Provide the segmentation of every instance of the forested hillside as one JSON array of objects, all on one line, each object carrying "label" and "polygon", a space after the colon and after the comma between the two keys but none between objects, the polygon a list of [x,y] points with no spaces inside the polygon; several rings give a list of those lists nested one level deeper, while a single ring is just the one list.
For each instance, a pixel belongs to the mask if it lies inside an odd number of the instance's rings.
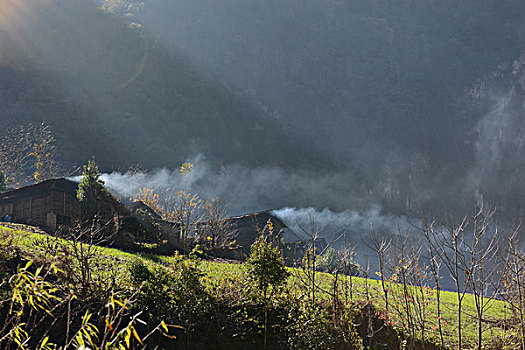
[{"label": "forested hillside", "polygon": [[[436,204],[435,209],[455,198],[460,209],[473,204],[473,192],[484,193],[493,204],[506,200],[502,186],[491,187],[484,179],[478,181],[480,163],[487,161],[484,148],[499,148],[499,141],[482,132],[480,122],[499,104],[494,100],[507,93],[513,84],[512,66],[524,47],[524,6],[522,2],[474,1],[275,1],[248,4],[237,0],[217,2],[207,0],[174,2],[159,0],[149,3],[134,12],[133,20],[143,25],[144,31],[152,33],[173,50],[181,51],[204,68],[216,73],[233,87],[250,92],[254,101],[293,125],[296,133],[305,138],[331,162],[329,171],[341,170],[348,173],[350,192],[361,197],[369,196],[391,209],[417,211],[423,206]],[[493,131],[511,143],[519,142],[515,136],[500,130]],[[511,156],[507,153],[492,156],[499,159]],[[295,159],[286,154],[287,162]],[[511,170],[505,166],[503,172]]]},{"label": "forested hillside", "polygon": [[[21,10],[14,10],[16,21],[27,18],[27,22],[18,24],[14,31],[8,24],[0,37],[3,55],[0,77],[3,82],[1,100],[2,107],[1,118],[3,123],[13,124],[44,121],[50,125],[57,137],[59,158],[66,164],[79,163],[94,154],[105,168],[139,164],[146,167],[159,167],[175,164],[188,155],[197,152],[204,152],[217,159],[250,163],[256,161],[271,162],[273,157],[265,156],[269,146],[281,152],[286,141],[275,142],[281,131],[272,122],[270,116],[256,109],[239,94],[231,93],[222,82],[195,70],[192,64],[176,53],[169,52],[157,41],[104,14],[90,2],[53,1],[39,4],[27,2]],[[38,21],[30,21],[35,16]]]},{"label": "forested hillside", "polygon": [[325,206],[339,210],[376,203],[393,213],[416,213],[423,207],[442,212],[444,207],[460,212],[483,200],[500,207],[500,211],[517,220],[522,216],[524,188],[521,178],[523,143],[523,64],[519,59],[525,48],[525,6],[522,1],[424,0],[373,1],[295,0],[252,2],[229,0],[76,1],[49,0],[36,4],[27,0],[9,8],[11,12],[0,22],[1,68],[0,121],[5,124],[44,120],[51,125],[57,138],[58,155],[65,164],[81,163],[93,153],[104,169],[139,164],[147,168],[167,166],[174,168],[188,157],[203,153],[212,163],[225,167],[237,164],[248,168],[275,167],[291,175],[307,172],[314,182],[321,175],[334,175],[338,182],[325,190],[326,196],[310,196],[302,189],[275,204]]}]

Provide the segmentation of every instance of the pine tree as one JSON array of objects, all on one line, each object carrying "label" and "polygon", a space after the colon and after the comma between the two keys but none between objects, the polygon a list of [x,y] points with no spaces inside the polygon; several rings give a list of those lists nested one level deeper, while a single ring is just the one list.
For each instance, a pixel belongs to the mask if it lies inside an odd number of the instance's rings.
[{"label": "pine tree", "polygon": [[83,170],[82,178],[79,184],[77,192],[77,198],[80,203],[80,207],[81,217],[86,220],[93,219],[98,214],[100,201],[106,200],[110,198],[110,196],[104,182],[100,177],[100,173],[98,167],[93,157],[93,159],[89,161],[87,165],[84,165]]}]

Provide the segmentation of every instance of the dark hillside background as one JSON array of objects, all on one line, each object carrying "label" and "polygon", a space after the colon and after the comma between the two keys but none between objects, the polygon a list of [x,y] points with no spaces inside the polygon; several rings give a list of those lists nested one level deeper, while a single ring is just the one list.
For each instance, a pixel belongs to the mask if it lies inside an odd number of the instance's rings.
[{"label": "dark hillside background", "polygon": [[214,158],[251,164],[258,162],[268,163],[281,161],[266,154],[269,147],[282,154],[287,141],[276,142],[282,131],[273,124],[270,116],[256,109],[242,95],[231,93],[221,81],[197,72],[188,61],[167,50],[156,40],[105,14],[89,1],[53,1],[37,4],[27,3],[28,17],[36,16],[37,21],[27,21],[15,35],[2,34],[2,45],[9,53],[1,66],[3,122],[16,123],[45,121],[51,125],[57,137],[59,156],[64,163],[84,162],[93,153],[104,169],[138,163],[145,167],[158,167],[176,165],[191,153],[204,152]]},{"label": "dark hillside background", "polygon": [[[442,213],[445,208],[460,213],[484,201],[497,205],[502,216],[518,221],[525,215],[525,182],[523,178],[525,142],[524,107],[525,79],[525,2],[514,0],[323,0],[273,0],[263,1],[223,0],[77,1],[53,0],[34,2],[26,0],[16,6],[0,1],[11,12],[0,21],[1,124],[47,121],[55,132],[60,160],[67,165],[85,162],[93,153],[104,171],[137,163],[146,168],[172,167],[201,153],[219,171],[236,165],[255,170],[264,167],[278,169],[290,178],[299,173],[315,186],[317,177],[334,176],[336,183],[312,194],[304,186],[276,197],[279,201],[253,199],[253,209],[265,205],[326,206],[333,210],[364,209],[375,203],[390,213],[416,215],[421,208]],[[260,181],[273,182],[271,177],[259,177]]]}]

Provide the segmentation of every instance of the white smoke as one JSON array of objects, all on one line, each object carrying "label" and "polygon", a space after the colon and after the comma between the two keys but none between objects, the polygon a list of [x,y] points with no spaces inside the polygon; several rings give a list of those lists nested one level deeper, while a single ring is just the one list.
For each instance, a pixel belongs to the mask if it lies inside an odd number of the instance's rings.
[{"label": "white smoke", "polygon": [[[370,232],[388,236],[407,233],[412,227],[407,217],[383,213],[380,206],[372,202],[368,203],[360,197],[361,201],[337,186],[348,181],[348,174],[289,173],[278,167],[247,168],[239,165],[232,165],[220,167],[214,166],[202,154],[189,160],[194,169],[185,177],[180,174],[178,170],[162,169],[149,172],[136,172],[103,174],[102,177],[112,194],[124,200],[132,198],[138,194],[141,188],[148,188],[159,194],[167,190],[183,190],[197,195],[202,199],[220,198],[225,205],[229,215],[236,215],[265,210],[273,210],[273,214],[280,218],[291,229],[299,235],[306,236],[303,231],[309,231],[312,219],[321,237],[331,240],[333,236],[345,233],[345,241],[358,242],[366,239]],[[331,200],[321,210],[311,207],[303,207],[305,203],[319,205],[325,197]],[[327,206],[334,202],[346,209],[337,211]]]},{"label": "white smoke", "polygon": [[340,212],[334,212],[326,208],[321,211],[311,207],[305,208],[293,208],[287,207],[271,212],[281,219],[290,229],[306,239],[311,236],[312,232],[316,233],[318,237],[324,238],[327,243],[331,244],[334,249],[343,245],[356,247],[358,259],[364,264],[364,246],[369,243],[371,235],[388,239],[398,236],[405,237],[410,234],[419,234],[413,227],[420,227],[420,220],[410,220],[404,216],[396,216],[382,213],[379,205],[372,205],[368,210],[361,212],[354,210],[347,210]]},{"label": "white smoke", "polygon": [[473,194],[478,206],[497,206],[508,212],[510,217],[523,215],[522,191],[524,182],[522,175],[525,164],[522,156],[525,151],[525,103],[523,98],[525,90],[524,80],[525,74],[525,56],[523,55],[514,62],[512,84],[503,90],[494,82],[485,83],[473,97],[473,101],[483,101],[490,104],[490,109],[477,122],[473,130],[474,140],[474,164],[467,173],[465,179],[465,190]]},{"label": "white smoke", "polygon": [[374,205],[364,212],[360,212],[353,210],[348,210],[341,212],[334,212],[326,208],[319,211],[312,207],[304,208],[293,208],[287,207],[271,212],[286,223],[288,227],[297,232],[309,233],[312,229],[312,223],[315,226],[314,230],[319,232],[320,235],[327,237],[344,233],[353,238],[365,239],[372,232],[380,234],[383,233],[393,234],[398,233],[404,234],[411,230],[412,226],[405,216],[382,215],[380,206]]},{"label": "white smoke", "polygon": [[352,182],[352,177],[347,173],[342,172],[330,173],[319,171],[289,171],[277,166],[270,166],[251,168],[234,164],[225,166],[211,162],[201,155],[186,160],[193,165],[193,170],[184,178],[177,169],[161,169],[145,172],[114,172],[101,175],[113,195],[122,199],[128,199],[133,197],[144,187],[149,188],[158,193],[168,190],[183,190],[196,195],[203,199],[220,198],[226,203],[228,212],[233,215],[256,211],[287,207],[301,207],[306,203],[320,207],[327,207],[334,210],[343,210],[347,208],[365,210],[370,207],[369,199],[362,193],[361,189],[357,184],[355,193],[349,193],[347,189]]},{"label": "white smoke", "polygon": [[506,95],[492,98],[493,107],[478,123],[476,130],[478,138],[475,143],[476,149],[476,168],[472,171],[478,174],[484,174],[489,173],[491,169],[498,168],[501,164],[505,148],[507,148],[521,137],[521,135],[516,135],[516,131],[519,130],[519,120],[521,116],[508,110],[514,94],[514,89],[511,89]]},{"label": "white smoke", "polygon": [[[420,227],[420,221],[383,212],[379,205],[362,201],[361,203],[337,185],[348,181],[348,174],[289,173],[280,167],[271,167],[249,168],[238,165],[230,165],[226,167],[215,166],[203,156],[199,155],[187,161],[193,165],[193,170],[184,178],[177,169],[160,169],[148,172],[144,171],[122,173],[118,172],[106,173],[101,176],[112,194],[125,201],[137,195],[142,188],[148,188],[159,194],[166,190],[184,190],[205,199],[220,197],[227,207],[229,216],[264,210],[269,210],[278,217],[301,239],[308,239],[308,233],[312,228],[310,224],[314,223],[316,233],[335,249],[343,245],[356,247],[356,261],[363,266],[368,262],[372,271],[377,264],[375,254],[370,248],[366,253],[366,246],[370,241],[371,231],[377,237],[396,239],[406,237],[409,233],[418,234],[414,226]],[[328,198],[350,209],[336,211],[328,208],[300,207],[306,203],[319,203],[321,198]]]},{"label": "white smoke", "polygon": [[355,248],[354,260],[364,269],[368,269],[372,278],[379,265],[377,255],[373,248],[372,236],[376,239],[390,240],[394,243],[401,242],[410,236],[413,242],[421,242],[422,234],[416,227],[421,227],[421,220],[410,220],[404,216],[396,216],[382,213],[379,205],[372,205],[368,210],[361,212],[353,210],[347,210],[340,212],[334,212],[326,208],[322,210],[317,210],[311,207],[307,208],[293,208],[287,207],[271,212],[278,217],[293,231],[299,234],[301,238],[308,239],[312,232],[316,233],[318,238],[324,238],[326,244],[337,251],[342,247]]}]

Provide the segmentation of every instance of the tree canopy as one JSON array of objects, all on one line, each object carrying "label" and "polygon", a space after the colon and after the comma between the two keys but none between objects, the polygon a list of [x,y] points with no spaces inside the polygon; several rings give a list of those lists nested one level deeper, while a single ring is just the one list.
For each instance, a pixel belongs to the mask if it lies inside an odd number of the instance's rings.
[{"label": "tree canopy", "polygon": [[100,172],[94,158],[89,161],[87,165],[84,165],[82,177],[79,184],[77,192],[77,197],[80,203],[80,207],[81,217],[84,219],[92,219],[98,214],[99,208],[98,206],[100,201],[109,199],[110,195],[106,187],[104,182],[100,177]]}]

